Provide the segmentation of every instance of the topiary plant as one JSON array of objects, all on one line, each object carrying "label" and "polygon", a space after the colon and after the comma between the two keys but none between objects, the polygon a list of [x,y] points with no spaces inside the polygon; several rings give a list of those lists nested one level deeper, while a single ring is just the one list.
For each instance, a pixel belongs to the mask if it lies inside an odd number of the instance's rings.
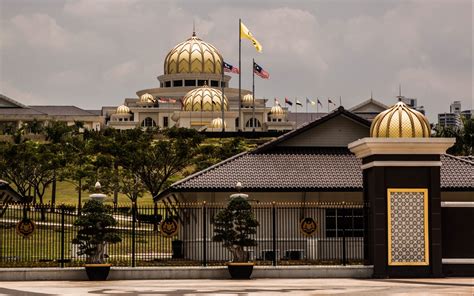
[{"label": "topiary plant", "polygon": [[248,261],[248,254],[243,247],[256,246],[256,241],[250,237],[256,233],[256,229],[259,225],[259,223],[255,218],[249,203],[245,198],[239,197],[235,197],[230,200],[226,208],[217,213],[214,220],[214,230],[215,234],[212,241],[218,242],[222,242],[224,247],[232,253],[234,262],[244,262]]},{"label": "topiary plant", "polygon": [[111,210],[110,206],[105,205],[101,202],[96,200],[88,200],[85,204],[82,210],[82,214],[74,223],[75,226],[81,227],[76,236],[71,242],[79,246],[78,255],[86,255],[87,257],[86,262],[92,264],[101,264],[105,262],[105,248],[107,244],[113,244],[121,242],[121,237],[117,234],[117,230],[113,228],[117,223],[114,217],[110,214]]}]

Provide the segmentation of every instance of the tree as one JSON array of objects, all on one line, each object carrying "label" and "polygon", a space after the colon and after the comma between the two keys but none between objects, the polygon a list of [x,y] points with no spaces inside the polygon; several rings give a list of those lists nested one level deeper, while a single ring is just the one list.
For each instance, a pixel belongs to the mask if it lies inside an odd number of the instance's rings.
[{"label": "tree", "polygon": [[248,254],[244,248],[256,245],[256,241],[251,236],[256,233],[256,229],[259,225],[252,212],[249,202],[244,197],[235,197],[230,200],[226,208],[217,213],[214,219],[214,230],[215,234],[212,241],[218,242],[222,242],[224,247],[230,251],[233,256],[233,261],[238,262],[243,262],[248,261]]},{"label": "tree", "polygon": [[136,173],[144,185],[151,194],[154,201],[157,202],[158,195],[166,186],[172,176],[178,173],[188,166],[192,164],[192,158],[197,154],[198,146],[202,141],[204,137],[196,131],[191,129],[179,128],[171,128],[164,130],[158,140],[150,141],[147,139],[143,139],[134,145],[128,146],[126,161],[124,161],[123,166]]},{"label": "tree", "polygon": [[[64,165],[64,159],[60,153],[58,153],[58,144],[47,143],[45,144],[40,144],[29,141],[25,143],[27,152],[28,150],[29,160],[28,164],[31,172],[29,182],[34,190],[42,205],[44,202],[44,197],[46,190],[56,179],[56,171]],[[45,221],[45,212],[43,207],[41,213],[41,220]],[[54,206],[54,202],[52,202],[52,206]]]},{"label": "tree", "polygon": [[445,127],[439,126],[435,128],[435,137],[440,137],[455,138],[456,140],[455,144],[447,150],[447,153],[455,155],[474,155],[474,118],[468,119],[463,118],[462,122],[463,126],[459,128]]},{"label": "tree", "polygon": [[29,151],[26,144],[14,144],[6,142],[0,142],[0,178],[4,179],[15,186],[17,191],[22,197],[24,202],[30,202],[31,196],[30,196],[32,187],[30,181],[31,176],[30,159]]},{"label": "tree", "polygon": [[68,139],[63,147],[65,159],[65,167],[60,170],[59,178],[74,185],[78,195],[77,206],[78,204],[78,214],[81,214],[82,202],[82,192],[86,187],[86,182],[83,181],[87,179],[92,179],[95,171],[92,162],[92,156],[90,153],[88,145],[88,141],[79,136],[75,136]]},{"label": "tree", "polygon": [[104,263],[105,259],[105,248],[107,244],[113,244],[121,242],[121,237],[117,234],[117,230],[113,228],[117,223],[113,216],[110,214],[111,208],[96,200],[88,200],[83,207],[83,215],[78,218],[74,223],[75,226],[81,227],[76,236],[72,241],[73,244],[79,245],[78,255],[87,255],[87,263],[98,264]]}]

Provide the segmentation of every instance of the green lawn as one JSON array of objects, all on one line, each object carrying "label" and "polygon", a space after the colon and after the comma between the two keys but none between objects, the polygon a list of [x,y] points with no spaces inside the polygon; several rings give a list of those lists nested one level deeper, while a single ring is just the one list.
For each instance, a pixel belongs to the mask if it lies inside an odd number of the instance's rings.
[{"label": "green lawn", "polygon": [[[60,204],[77,205],[78,199],[78,194],[76,190],[74,185],[69,182],[63,181],[65,182],[57,182],[56,197],[56,204]],[[151,196],[147,191],[138,201],[138,205],[152,205],[153,203]],[[127,206],[131,203],[128,197],[120,193],[119,193],[118,197],[118,201],[119,205]],[[44,203],[49,203],[51,200],[52,191],[50,186],[46,191],[44,198]],[[86,202],[89,198],[89,192],[83,190],[82,195],[82,203]],[[107,196],[106,202],[111,203],[113,202],[113,195]]]}]

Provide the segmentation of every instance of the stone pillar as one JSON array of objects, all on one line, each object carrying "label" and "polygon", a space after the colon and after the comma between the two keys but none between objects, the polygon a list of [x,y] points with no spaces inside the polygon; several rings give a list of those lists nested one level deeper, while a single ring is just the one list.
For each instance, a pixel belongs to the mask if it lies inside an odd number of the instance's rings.
[{"label": "stone pillar", "polygon": [[368,230],[365,252],[366,263],[374,266],[374,277],[442,277],[441,222],[440,173],[441,162],[439,157],[454,143],[454,139],[424,137],[426,138],[366,138],[358,140],[348,145],[349,149],[361,160],[363,172],[364,200],[369,206],[367,214]]}]

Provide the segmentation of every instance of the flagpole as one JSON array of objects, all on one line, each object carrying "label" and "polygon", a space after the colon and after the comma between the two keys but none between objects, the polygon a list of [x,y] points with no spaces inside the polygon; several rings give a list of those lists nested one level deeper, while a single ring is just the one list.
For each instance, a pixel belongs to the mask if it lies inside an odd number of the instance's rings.
[{"label": "flagpole", "polygon": [[296,119],[296,129],[298,126],[298,111],[297,107],[298,107],[297,103],[297,99],[295,97],[295,105]]},{"label": "flagpole", "polygon": [[241,73],[242,71],[240,69],[242,69],[241,66],[241,19],[239,18],[239,70],[239,99],[238,97],[239,109],[238,107],[239,112],[238,117],[239,125],[240,126],[236,127],[238,131],[241,131],[241,125],[242,127],[241,118]]},{"label": "flagpole", "polygon": [[328,106],[328,109],[327,107],[328,111],[327,113],[329,114],[329,96],[328,98],[327,102]]},{"label": "flagpole", "polygon": [[222,74],[221,83],[221,90],[222,96],[221,100],[222,118],[222,132],[225,132],[225,128],[224,111],[224,75],[224,62],[222,59],[221,70]]},{"label": "flagpole", "polygon": [[253,132],[255,132],[255,62],[253,58],[252,71],[252,98],[253,102],[252,113],[252,121]]}]

